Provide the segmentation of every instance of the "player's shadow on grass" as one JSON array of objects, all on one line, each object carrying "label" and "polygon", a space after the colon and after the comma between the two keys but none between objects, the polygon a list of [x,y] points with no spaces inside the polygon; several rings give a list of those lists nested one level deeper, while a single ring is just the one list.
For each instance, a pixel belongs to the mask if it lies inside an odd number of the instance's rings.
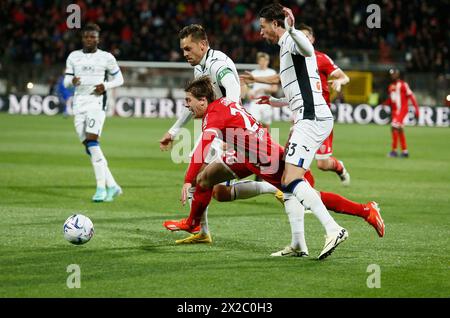
[{"label": "player's shadow on grass", "polygon": [[[38,185],[34,186],[0,186],[2,188],[20,193],[14,197],[15,199],[8,202],[9,204],[38,203],[42,203],[41,201],[37,201],[23,200],[24,196],[35,195],[53,197],[55,197],[59,199],[63,198],[72,199],[80,199],[86,198],[86,200],[90,202],[90,196],[93,189],[93,185],[57,185],[47,186]],[[137,190],[139,189],[151,191],[153,187],[146,185],[125,185],[121,187],[125,192],[131,189]],[[88,191],[90,192],[86,194],[84,190]],[[80,190],[83,190],[83,193],[80,193]],[[67,191],[69,190],[76,190],[74,191]],[[23,195],[19,194],[23,192]]]},{"label": "player's shadow on grass", "polygon": [[[29,194],[35,195],[44,196],[43,195],[52,197],[77,199],[80,198],[80,195],[76,193],[69,194],[70,192],[66,190],[85,190],[89,189],[92,190],[92,186],[66,186],[68,185],[54,186],[56,185],[48,186],[37,185],[35,186],[8,186],[2,187],[10,190],[24,193],[24,195],[31,195]],[[12,203],[23,203],[24,202],[21,200],[9,202]],[[21,198],[21,194],[17,194],[16,198]],[[30,203],[29,199],[26,203]]]},{"label": "player's shadow on grass", "polygon": [[[0,188],[23,191],[28,190],[42,189],[47,190],[53,189],[57,190],[60,189],[71,190],[75,189],[82,190],[88,189],[86,190],[95,190],[95,187],[91,184],[89,185],[56,185],[46,186],[40,185],[30,186],[22,185],[18,186],[14,186],[0,185]],[[121,184],[122,189],[154,189],[154,186],[146,185],[137,185],[135,184],[131,185]]]},{"label": "player's shadow on grass", "polygon": [[28,190],[41,189],[93,189],[92,185],[57,185],[47,186],[37,185],[35,186],[0,186],[0,188],[2,188],[14,190],[25,190],[30,189]]}]

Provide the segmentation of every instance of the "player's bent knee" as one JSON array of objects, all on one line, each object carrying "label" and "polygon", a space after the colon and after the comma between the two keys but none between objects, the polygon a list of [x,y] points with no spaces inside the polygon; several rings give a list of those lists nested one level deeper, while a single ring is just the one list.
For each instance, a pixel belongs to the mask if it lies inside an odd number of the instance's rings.
[{"label": "player's bent knee", "polygon": [[85,145],[85,150],[88,155],[91,155],[89,148],[94,146],[98,146],[99,144],[100,143],[96,140],[93,140],[87,139],[83,141],[84,147]]},{"label": "player's bent knee", "polygon": [[288,177],[288,176],[283,175],[281,179],[281,184],[284,185],[288,185],[293,179]]},{"label": "player's bent knee", "polygon": [[86,139],[85,142],[84,141],[86,147],[98,146],[99,144],[98,140],[96,140]]},{"label": "player's bent knee", "polygon": [[300,167],[290,164],[286,163],[285,169],[282,176],[281,181],[282,185],[287,185],[289,184],[293,181],[297,179],[303,179],[306,172],[305,168]]},{"label": "player's bent knee", "polygon": [[281,184],[283,185],[287,185],[297,178],[291,174],[284,173],[282,176],[281,180]]},{"label": "player's bent knee", "polygon": [[196,183],[201,187],[207,189],[205,188],[209,188],[213,185],[211,185],[208,179],[207,173],[203,172],[201,172],[197,177]]},{"label": "player's bent knee", "polygon": [[205,189],[210,188],[210,183],[205,179],[199,179],[201,180],[197,180],[197,184],[201,187]]},{"label": "player's bent knee", "polygon": [[86,140],[89,140],[98,141],[99,137],[99,136],[95,134],[87,133],[86,136]]},{"label": "player's bent knee", "polygon": [[284,186],[287,186],[293,182],[293,181],[298,180],[302,180],[304,179],[304,175],[299,175],[295,176],[283,176],[281,180],[281,184]]},{"label": "player's bent knee", "polygon": [[226,202],[231,201],[231,187],[228,187],[224,185],[215,185],[213,189],[213,198],[219,202]]}]

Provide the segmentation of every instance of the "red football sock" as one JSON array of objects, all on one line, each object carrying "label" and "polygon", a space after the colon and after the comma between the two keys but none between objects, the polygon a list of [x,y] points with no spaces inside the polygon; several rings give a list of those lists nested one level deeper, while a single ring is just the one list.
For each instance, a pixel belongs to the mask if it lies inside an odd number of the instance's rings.
[{"label": "red football sock", "polygon": [[309,170],[307,170],[304,176],[304,180],[305,178],[313,189],[314,188],[315,180],[313,175],[311,171]]},{"label": "red football sock", "polygon": [[397,129],[392,129],[392,150],[395,151],[396,151],[398,143],[398,141],[399,133]]},{"label": "red football sock", "polygon": [[193,228],[194,227],[199,226],[201,218],[211,200],[212,194],[212,189],[205,189],[197,185],[194,193],[192,202],[191,207],[190,214],[187,220],[187,224],[191,224]]},{"label": "red football sock", "polygon": [[334,168],[332,170],[336,172],[337,174],[341,175],[343,171],[343,167],[338,160],[334,157],[330,157],[330,160],[334,161],[333,162],[333,164]]},{"label": "red football sock", "polygon": [[406,151],[407,149],[406,139],[405,134],[403,130],[402,130],[398,133],[399,135],[400,143],[402,150],[402,151]]},{"label": "red football sock", "polygon": [[340,213],[358,216],[365,218],[369,215],[369,208],[367,208],[365,204],[362,204],[351,201],[339,195],[334,193],[324,192],[320,192],[321,197],[322,201],[328,210],[331,210],[335,212]]}]

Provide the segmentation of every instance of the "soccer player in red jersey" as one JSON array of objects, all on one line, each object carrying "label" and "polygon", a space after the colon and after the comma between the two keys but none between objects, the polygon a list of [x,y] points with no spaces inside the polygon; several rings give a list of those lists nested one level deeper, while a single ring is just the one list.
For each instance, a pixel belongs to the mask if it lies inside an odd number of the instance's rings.
[{"label": "soccer player in red jersey", "polygon": [[[284,154],[284,149],[271,139],[267,131],[250,115],[240,105],[223,98],[213,101],[215,99],[209,78],[200,78],[190,83],[186,89],[186,100],[188,107],[197,118],[203,118],[202,127],[202,139],[195,151],[185,178],[185,182],[182,189],[182,203],[186,201],[188,190],[196,182],[196,187],[189,217],[180,221],[166,221],[164,227],[173,230],[182,230],[192,233],[200,223],[200,219],[211,199],[214,185],[235,178],[244,178],[254,173],[278,188],[281,188],[281,180],[284,170],[284,162],[282,158]],[[216,160],[206,165],[205,157],[214,138],[221,138],[231,147],[222,158]],[[382,225],[384,235],[384,225],[376,206],[370,205],[369,209],[364,209],[368,219],[370,215]],[[289,208],[302,209],[302,205],[298,203],[296,197],[292,197],[294,205],[285,202],[287,213]],[[301,251],[290,251],[297,253],[293,256],[307,256],[306,244],[303,242],[304,247],[300,246]],[[303,231],[303,218],[300,225]],[[335,206],[337,210],[344,207]]]},{"label": "soccer player in red jersey", "polygon": [[[333,61],[328,55],[315,49],[316,58],[322,89],[322,95],[329,107],[331,105],[330,96],[330,90],[328,84],[337,92],[341,92],[341,87],[349,82],[349,78]],[[317,167],[323,171],[334,171],[339,177],[343,185],[346,186],[350,185],[350,175],[346,169],[342,161],[332,156],[333,148],[333,130],[327,139],[322,144],[316,153],[315,157],[317,161]],[[278,84],[280,80],[279,74],[264,77],[260,76],[257,77],[248,72],[245,74],[240,76],[241,80],[248,83],[257,82],[261,82],[269,84]],[[313,45],[316,40],[315,39],[312,27],[302,24],[301,23],[299,30],[303,32]]]},{"label": "soccer player in red jersey", "polygon": [[392,69],[389,71],[392,81],[388,88],[388,99],[382,103],[391,107],[391,115],[392,149],[388,156],[391,157],[398,157],[397,147],[399,140],[402,151],[400,155],[404,159],[409,157],[404,130],[404,121],[408,113],[408,101],[410,100],[414,106],[416,119],[419,115],[419,109],[417,101],[414,94],[407,83],[400,79],[400,71],[397,69]]}]

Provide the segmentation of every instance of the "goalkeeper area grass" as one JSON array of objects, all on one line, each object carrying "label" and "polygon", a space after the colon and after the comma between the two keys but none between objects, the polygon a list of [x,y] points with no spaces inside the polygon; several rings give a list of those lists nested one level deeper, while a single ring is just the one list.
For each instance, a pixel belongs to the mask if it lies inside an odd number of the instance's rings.
[{"label": "goalkeeper area grass", "polygon": [[[36,116],[15,116],[2,113],[0,117],[1,134],[0,139],[0,297],[150,297],[154,298],[209,297],[293,298],[312,297],[449,297],[450,283],[449,259],[450,217],[450,130],[446,128],[405,127],[410,159],[387,158],[391,143],[389,126],[361,125],[335,125],[334,140],[334,155],[344,163],[351,175],[351,187],[342,187],[336,173],[318,171],[313,162],[317,190],[337,193],[357,202],[378,201],[386,226],[385,238],[379,238],[373,228],[360,218],[331,212],[333,217],[349,231],[350,237],[324,262],[316,259],[324,243],[324,230],[312,213],[305,216],[306,237],[310,254],[309,258],[274,258],[269,255],[289,244],[291,236],[288,220],[283,208],[271,194],[246,200],[224,203],[212,201],[208,214],[213,244],[175,245],[175,240],[188,236],[186,232],[169,232],[162,225],[164,220],[188,216],[188,209],[180,204],[180,193],[187,163],[173,164],[169,152],[160,152],[158,141],[174,121],[167,119],[107,118],[100,144],[113,174],[125,193],[111,203],[92,203],[91,198],[95,191],[95,180],[91,164],[74,131],[72,118]],[[64,240],[62,231],[64,220],[73,213],[83,213],[94,222],[95,234],[91,241],[81,246],[75,246]],[[273,127],[279,129],[280,141],[284,145],[290,123],[274,123]],[[71,264],[80,266],[79,288],[68,288],[74,279]]]}]

